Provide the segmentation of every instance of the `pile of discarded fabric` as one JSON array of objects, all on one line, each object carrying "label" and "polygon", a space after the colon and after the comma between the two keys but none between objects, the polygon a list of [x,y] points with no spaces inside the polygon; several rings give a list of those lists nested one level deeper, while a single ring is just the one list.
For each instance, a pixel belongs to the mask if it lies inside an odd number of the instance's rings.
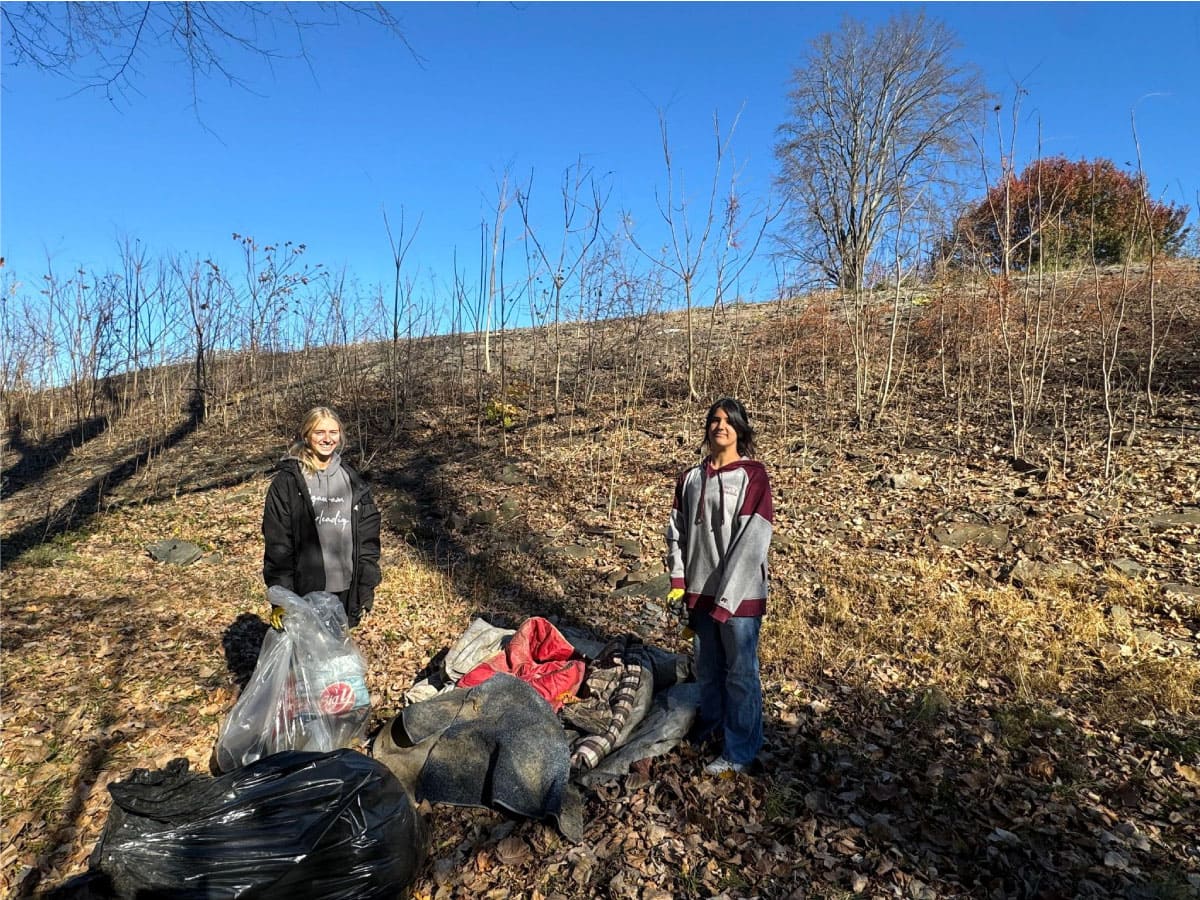
[{"label": "pile of discarded fabric", "polygon": [[532,616],[515,629],[500,628],[477,618],[449,648],[437,668],[405,694],[408,705],[380,730],[371,750],[420,801],[500,808],[531,818],[553,820],[565,836],[576,841],[582,836],[582,803],[578,787],[589,788],[626,774],[634,761],[667,753],[686,735],[695,717],[698,700],[695,685],[688,682],[688,658],[646,646],[636,636],[624,636],[605,644],[574,631],[560,630],[547,619]]}]

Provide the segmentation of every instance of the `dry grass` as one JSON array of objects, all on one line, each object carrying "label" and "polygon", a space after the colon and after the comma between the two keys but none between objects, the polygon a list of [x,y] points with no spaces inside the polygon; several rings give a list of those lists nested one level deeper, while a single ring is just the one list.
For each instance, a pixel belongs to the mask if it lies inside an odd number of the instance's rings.
[{"label": "dry grass", "polygon": [[[881,560],[878,555],[831,553],[812,561],[816,604],[797,597],[776,600],[764,635],[763,664],[778,677],[812,682],[828,671],[861,690],[886,688],[918,691],[934,685],[951,700],[962,700],[987,685],[1018,701],[1080,704],[1102,719],[1119,720],[1156,715],[1195,715],[1200,713],[1200,662],[1194,656],[1160,657],[1144,644],[1130,625],[1114,620],[1096,600],[1095,584],[1080,577],[1048,578],[1030,587],[965,580],[960,563],[924,557]],[[1149,585],[1113,573],[1103,575],[1105,603],[1145,611],[1154,603]]]}]

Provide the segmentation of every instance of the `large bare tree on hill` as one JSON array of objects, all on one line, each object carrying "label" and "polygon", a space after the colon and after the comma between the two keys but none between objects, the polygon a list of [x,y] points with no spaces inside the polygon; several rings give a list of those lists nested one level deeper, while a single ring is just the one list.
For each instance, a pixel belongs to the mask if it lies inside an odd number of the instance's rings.
[{"label": "large bare tree on hill", "polygon": [[871,33],[862,22],[847,18],[838,32],[822,35],[813,42],[805,62],[793,75],[789,119],[780,127],[776,155],[781,167],[778,181],[788,206],[782,238],[786,253],[816,268],[832,284],[847,291],[861,288],[873,255],[915,194],[924,193],[946,173],[947,164],[965,157],[970,126],[976,121],[987,96],[976,68],[952,61],[956,41],[946,26],[919,15],[900,15]]},{"label": "large bare tree on hill", "polygon": [[[954,38],[945,26],[920,15],[900,15],[871,32],[859,21],[846,18],[840,31],[816,38],[805,62],[793,75],[790,117],[780,126],[776,155],[781,167],[778,182],[784,198],[785,218],[780,240],[784,253],[836,288],[849,332],[855,363],[855,418],[861,428],[879,416],[895,386],[896,327],[904,272],[918,268],[915,248],[922,247],[930,216],[917,213],[937,208],[938,197],[947,195],[958,163],[966,160],[970,134],[987,96],[976,68],[953,62]],[[868,279],[881,281],[884,272],[896,272],[891,335],[882,366],[875,358],[876,332],[883,321],[879,306],[867,291]]]}]

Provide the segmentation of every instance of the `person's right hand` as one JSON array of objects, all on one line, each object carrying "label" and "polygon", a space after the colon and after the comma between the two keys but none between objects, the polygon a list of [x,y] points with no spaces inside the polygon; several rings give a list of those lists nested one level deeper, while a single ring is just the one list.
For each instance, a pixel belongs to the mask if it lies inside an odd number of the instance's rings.
[{"label": "person's right hand", "polygon": [[686,632],[690,632],[690,622],[689,611],[686,603],[684,602],[685,590],[681,588],[672,588],[667,592],[666,599],[669,607],[673,607],[680,624],[684,630],[686,636],[690,636]]},{"label": "person's right hand", "polygon": [[283,619],[285,610],[282,606],[272,605],[270,617],[270,623],[271,627],[277,630],[282,629]]}]

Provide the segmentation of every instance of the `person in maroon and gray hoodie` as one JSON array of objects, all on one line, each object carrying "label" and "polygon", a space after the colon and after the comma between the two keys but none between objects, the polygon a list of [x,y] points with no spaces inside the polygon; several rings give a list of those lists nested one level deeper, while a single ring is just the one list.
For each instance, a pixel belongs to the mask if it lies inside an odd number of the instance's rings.
[{"label": "person in maroon and gray hoodie", "polygon": [[[265,500],[262,528],[264,539],[263,575],[267,586],[279,585],[301,596],[314,591],[327,591],[338,596],[346,610],[349,625],[353,628],[373,605],[375,587],[380,584],[380,515],[365,480],[340,458],[343,430],[337,415],[327,407],[315,407],[306,414],[297,438],[278,465]],[[273,606],[271,620],[276,629],[281,625],[283,609]]]},{"label": "person in maroon and gray hoodie", "polygon": [[755,759],[763,743],[762,698],[758,656],[759,632],[768,594],[768,553],[773,527],[773,505],[769,477],[762,463],[754,459],[754,433],[743,405],[734,398],[721,398],[710,407],[705,424],[706,458],[678,476],[666,538],[671,589],[667,600],[683,604],[690,629],[694,632],[694,659],[701,696],[695,739],[721,738],[723,753],[704,767],[707,773],[743,772]]}]

